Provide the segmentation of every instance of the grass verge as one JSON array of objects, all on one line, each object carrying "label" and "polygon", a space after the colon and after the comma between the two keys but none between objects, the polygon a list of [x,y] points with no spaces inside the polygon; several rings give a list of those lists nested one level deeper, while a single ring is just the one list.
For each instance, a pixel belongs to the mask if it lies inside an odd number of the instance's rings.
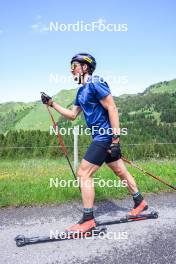
[{"label": "grass verge", "polygon": [[[58,187],[50,186],[50,181],[52,178],[52,183],[65,179],[68,184],[69,179],[74,179],[65,160],[58,160],[42,159],[29,160],[0,160],[0,207],[11,206],[33,205],[36,204],[51,204],[62,203],[81,199],[80,196],[79,189],[75,187],[61,187],[59,183]],[[127,188],[121,187],[117,187],[120,185],[119,180],[105,164],[95,175],[94,178],[98,179],[96,186],[96,201],[113,198],[123,198],[129,194]],[[176,160],[151,160],[149,161],[143,161],[135,162],[147,170],[159,176],[166,181],[176,185]],[[135,178],[140,191],[146,193],[152,192],[156,193],[160,191],[168,191],[170,188],[155,180],[148,176],[143,175],[142,173],[131,167],[127,166],[129,170]],[[106,184],[109,179],[110,180],[114,181],[116,186],[108,187],[105,184],[104,188],[102,178]]]}]

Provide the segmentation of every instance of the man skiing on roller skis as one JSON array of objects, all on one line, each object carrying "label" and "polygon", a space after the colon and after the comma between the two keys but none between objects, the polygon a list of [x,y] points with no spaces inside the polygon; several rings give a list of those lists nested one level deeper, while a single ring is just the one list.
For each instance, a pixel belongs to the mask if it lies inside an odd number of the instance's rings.
[{"label": "man skiing on roller skis", "polygon": [[[121,152],[119,140],[120,140],[120,132],[118,111],[115,104],[108,84],[97,76],[92,76],[93,73],[96,67],[96,62],[94,57],[86,53],[79,53],[72,58],[71,63],[71,71],[75,80],[81,85],[77,93],[74,105],[72,110],[64,108],[60,105],[52,100],[51,96],[42,95],[42,102],[53,108],[63,116],[70,120],[75,120],[80,112],[83,111],[87,126],[93,131],[92,136],[93,140],[86,152],[79,167],[77,174],[80,183],[83,205],[83,215],[80,221],[76,224],[66,229],[69,231],[76,231],[85,232],[95,227],[96,225],[93,212],[94,197],[95,195],[92,176],[99,168],[105,162],[112,171],[122,180],[126,180],[128,189],[132,196],[134,201],[134,208],[127,214],[135,216],[139,214],[143,211],[148,209],[148,206],[141,193],[139,192],[133,177],[127,170],[121,157]],[[105,133],[101,132],[102,128]]]}]

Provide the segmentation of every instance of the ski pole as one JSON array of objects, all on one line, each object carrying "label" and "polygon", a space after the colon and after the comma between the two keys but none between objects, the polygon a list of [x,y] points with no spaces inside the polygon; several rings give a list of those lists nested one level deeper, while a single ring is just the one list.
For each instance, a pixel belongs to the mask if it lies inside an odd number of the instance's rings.
[{"label": "ski pole", "polygon": [[[67,160],[72,173],[75,179],[76,181],[77,179],[77,178],[74,171],[70,161],[68,155],[67,149],[65,147],[60,134],[59,132],[59,130],[57,134],[58,140],[59,142],[64,155]],[[54,118],[50,109],[49,110],[49,106],[46,105],[48,111],[52,120],[53,125],[56,130],[57,126],[55,122]],[[80,189],[80,185],[79,188],[80,192],[81,191]]]},{"label": "ski pole", "polygon": [[122,157],[122,160],[127,163],[131,165],[133,167],[139,170],[145,174],[146,174],[161,182],[166,185],[175,190],[176,190],[176,187],[167,182],[163,180],[159,177],[154,175],[151,173],[146,171],[140,167],[136,164],[131,161],[130,161],[124,157]]}]

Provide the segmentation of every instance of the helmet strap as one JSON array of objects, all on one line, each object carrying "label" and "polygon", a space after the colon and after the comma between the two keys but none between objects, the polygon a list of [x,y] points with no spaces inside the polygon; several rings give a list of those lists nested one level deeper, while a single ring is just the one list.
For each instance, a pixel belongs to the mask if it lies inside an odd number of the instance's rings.
[{"label": "helmet strap", "polygon": [[83,66],[81,63],[81,74],[79,75],[78,84],[82,84],[84,82],[84,78],[85,74],[83,70]]}]

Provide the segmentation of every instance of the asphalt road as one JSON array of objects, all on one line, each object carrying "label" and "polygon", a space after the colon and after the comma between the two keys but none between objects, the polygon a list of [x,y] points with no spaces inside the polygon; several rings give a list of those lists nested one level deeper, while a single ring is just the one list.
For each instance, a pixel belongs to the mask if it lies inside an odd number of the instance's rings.
[{"label": "asphalt road", "polygon": [[[54,206],[30,207],[8,208],[0,209],[0,264],[29,264],[37,264],[80,263],[86,264],[101,263],[125,263],[136,264],[140,263],[151,264],[176,264],[176,193],[163,193],[158,195],[148,195],[146,198],[150,206],[148,211],[155,210],[159,212],[159,218],[155,219],[117,225],[108,226],[108,234],[103,238],[74,240],[30,245],[20,248],[17,247],[13,238],[19,234],[24,234],[28,236],[49,235],[51,231],[55,232],[64,230],[67,226],[78,221],[81,215],[80,213],[81,205],[77,203]],[[98,220],[105,220],[114,218],[124,216],[132,205],[132,201],[129,196],[127,199],[106,201],[95,205],[95,214]]]}]

